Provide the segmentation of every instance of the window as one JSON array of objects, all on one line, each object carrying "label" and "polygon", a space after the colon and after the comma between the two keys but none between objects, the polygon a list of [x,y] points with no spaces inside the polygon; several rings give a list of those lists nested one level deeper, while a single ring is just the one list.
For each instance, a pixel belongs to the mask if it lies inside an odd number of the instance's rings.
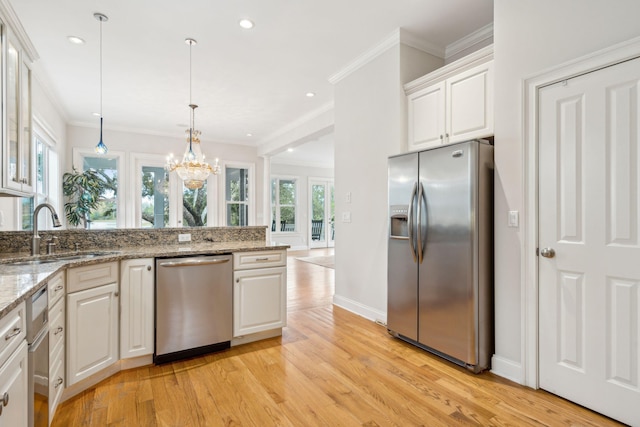
[{"label": "window", "polygon": [[111,229],[117,227],[117,202],[118,174],[117,159],[113,158],[95,157],[84,157],[83,162],[83,170],[92,169],[96,170],[106,184],[106,188],[103,192],[97,208],[90,213],[90,224],[89,228],[98,229]]},{"label": "window", "polygon": [[207,205],[208,199],[207,192],[208,182],[206,179],[202,188],[193,190],[189,189],[182,184],[183,190],[183,211],[183,226],[188,227],[201,227],[207,225]]},{"label": "window", "polygon": [[[49,203],[53,205],[60,216],[63,212],[59,206],[59,178],[58,155],[53,149],[53,144],[43,137],[38,133],[34,132],[35,158],[35,178],[34,197],[20,198],[19,211],[19,216],[21,219],[21,229],[25,230],[29,230],[33,229],[33,212],[36,206],[42,203]],[[40,229],[48,229],[52,228],[50,216],[47,212],[41,210],[38,223]]]},{"label": "window", "polygon": [[272,178],[271,185],[272,217],[272,231],[277,232],[296,232],[296,226],[297,180],[294,178]]},{"label": "window", "polygon": [[225,190],[226,212],[226,226],[245,226],[249,225],[249,194],[250,190],[249,183],[249,169],[232,167],[225,167]]},{"label": "window", "polygon": [[141,211],[140,226],[143,228],[163,228],[169,226],[169,173],[162,167],[157,167],[143,166],[141,170],[142,174],[141,197]]}]

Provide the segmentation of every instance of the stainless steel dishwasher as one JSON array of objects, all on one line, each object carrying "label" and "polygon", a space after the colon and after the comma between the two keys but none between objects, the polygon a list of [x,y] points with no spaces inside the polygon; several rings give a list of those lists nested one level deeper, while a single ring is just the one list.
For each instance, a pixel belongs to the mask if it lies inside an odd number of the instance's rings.
[{"label": "stainless steel dishwasher", "polygon": [[174,258],[156,258],[155,350],[154,355],[154,363],[158,364],[229,348],[232,335],[233,276],[232,263],[232,255],[217,255]]}]

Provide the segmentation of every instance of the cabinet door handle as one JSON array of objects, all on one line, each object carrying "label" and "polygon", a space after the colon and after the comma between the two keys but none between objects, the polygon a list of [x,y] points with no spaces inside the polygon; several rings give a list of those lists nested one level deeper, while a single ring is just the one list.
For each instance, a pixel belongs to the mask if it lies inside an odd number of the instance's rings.
[{"label": "cabinet door handle", "polygon": [[63,289],[64,287],[61,285],[59,285],[55,287],[54,290],[55,291],[57,292],[58,291]]},{"label": "cabinet door handle", "polygon": [[54,335],[58,335],[59,333],[63,331],[63,327],[61,326],[59,326],[54,333]]},{"label": "cabinet door handle", "polygon": [[54,388],[58,388],[63,382],[63,378],[59,377],[58,378],[54,386]]},{"label": "cabinet door handle", "polygon": [[151,271],[152,267],[151,266],[147,266],[147,271]]},{"label": "cabinet door handle", "polygon": [[8,406],[9,400],[9,393],[7,392],[5,392],[3,396],[2,401],[3,406]]},{"label": "cabinet door handle", "polygon": [[263,257],[265,258],[256,258],[256,261],[269,261],[269,258],[267,257]]},{"label": "cabinet door handle", "polygon": [[12,332],[8,334],[5,336],[5,340],[7,341],[13,337],[21,333],[21,328],[17,327],[15,327]]},{"label": "cabinet door handle", "polygon": [[119,292],[116,291],[114,295],[116,297],[120,296],[119,295]]}]

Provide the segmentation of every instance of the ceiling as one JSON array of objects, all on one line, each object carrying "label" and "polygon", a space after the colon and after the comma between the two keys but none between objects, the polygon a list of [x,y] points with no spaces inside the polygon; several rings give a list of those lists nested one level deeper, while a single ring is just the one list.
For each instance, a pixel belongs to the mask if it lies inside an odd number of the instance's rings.
[{"label": "ceiling", "polygon": [[[189,47],[184,40],[192,37],[199,43],[192,48],[192,101],[200,106],[196,111],[196,127],[202,131],[202,140],[236,144],[257,145],[268,141],[292,123],[317,111],[325,111],[333,102],[333,88],[328,78],[400,28],[444,53],[445,47],[493,21],[493,0],[240,0],[226,1],[204,0],[2,0],[10,2],[39,56],[33,67],[37,77],[56,101],[69,124],[98,127],[100,120],[91,113],[100,112],[99,67],[99,45],[100,23],[92,15],[99,11],[110,18],[103,25],[103,112],[105,129],[123,130],[170,136],[182,137],[189,122]],[[249,18],[256,24],[252,30],[243,30],[238,24],[240,18]],[[85,39],[85,44],[74,45],[67,40],[68,35]],[[315,97],[306,97],[307,92],[315,92]]]}]

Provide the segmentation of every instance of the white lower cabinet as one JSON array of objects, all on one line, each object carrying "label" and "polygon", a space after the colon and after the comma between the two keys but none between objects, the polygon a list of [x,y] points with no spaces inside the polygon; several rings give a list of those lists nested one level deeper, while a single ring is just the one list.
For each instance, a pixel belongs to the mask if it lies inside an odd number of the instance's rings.
[{"label": "white lower cabinet", "polygon": [[143,259],[133,259],[121,261],[121,279],[120,284],[121,288],[120,303],[121,308],[120,319],[120,358],[123,359],[153,354],[154,348],[154,258],[145,258]]},{"label": "white lower cabinet", "polygon": [[26,338],[26,321],[25,304],[24,301],[0,320],[0,336],[4,339],[0,339],[0,427],[26,426],[28,417],[28,348]]},{"label": "white lower cabinet", "polygon": [[[235,265],[234,278],[234,307],[233,336],[237,337],[275,329],[280,329],[286,325],[287,307],[286,251],[272,251],[261,253],[244,253],[234,254]],[[256,261],[243,266],[241,260],[245,260],[250,256]],[[261,260],[271,266],[267,268],[260,268]],[[274,267],[274,257],[280,260]]]},{"label": "white lower cabinet", "polygon": [[70,269],[68,274],[67,317],[67,339],[66,343],[67,363],[67,386],[72,385],[104,369],[118,361],[119,351],[119,328],[118,315],[119,309],[118,262],[109,264],[84,266]]},{"label": "white lower cabinet", "polygon": [[26,426],[28,417],[28,353],[26,340],[24,340],[6,361],[0,367],[0,427]]}]

